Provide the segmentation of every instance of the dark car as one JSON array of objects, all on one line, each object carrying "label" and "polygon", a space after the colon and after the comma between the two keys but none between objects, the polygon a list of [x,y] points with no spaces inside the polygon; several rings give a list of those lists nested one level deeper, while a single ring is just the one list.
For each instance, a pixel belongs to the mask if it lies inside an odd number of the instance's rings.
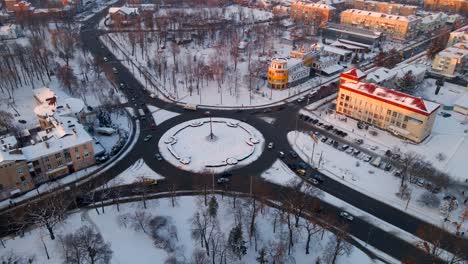
[{"label": "dark car", "polygon": [[289,151],[289,153],[293,158],[297,158],[298,157],[297,153],[293,151]]}]

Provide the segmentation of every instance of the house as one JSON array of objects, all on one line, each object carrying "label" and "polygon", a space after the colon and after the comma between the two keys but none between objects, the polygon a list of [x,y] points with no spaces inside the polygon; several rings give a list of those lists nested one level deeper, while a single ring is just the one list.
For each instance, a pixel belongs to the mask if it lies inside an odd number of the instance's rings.
[{"label": "house", "polygon": [[464,40],[455,44],[454,45],[443,50],[436,55],[432,63],[432,72],[447,77],[452,78],[460,74],[464,74],[467,70],[465,66],[468,56],[468,40]]},{"label": "house", "polygon": [[439,13],[431,14],[426,16],[421,19],[419,26],[421,32],[428,33],[432,32],[445,26],[448,18],[448,15],[444,13],[440,12]]},{"label": "house", "polygon": [[121,7],[113,7],[109,8],[108,14],[112,22],[115,24],[127,25],[132,23],[133,18],[134,18],[139,15],[139,10],[138,8],[123,6]]}]

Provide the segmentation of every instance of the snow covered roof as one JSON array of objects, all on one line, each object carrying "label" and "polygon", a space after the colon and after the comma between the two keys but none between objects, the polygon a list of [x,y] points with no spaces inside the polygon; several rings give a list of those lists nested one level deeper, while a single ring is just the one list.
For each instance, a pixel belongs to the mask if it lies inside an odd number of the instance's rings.
[{"label": "snow covered roof", "polygon": [[384,13],[370,11],[355,9],[350,9],[343,11],[342,14],[346,14],[350,13],[363,16],[377,17],[381,18],[385,18],[391,20],[395,20],[411,22],[419,20],[420,19],[415,16],[408,16],[392,15]]},{"label": "snow covered roof", "polygon": [[50,89],[46,87],[42,87],[42,88],[33,89],[33,93],[35,98],[41,103],[45,103],[47,101],[51,99],[55,96],[55,92],[54,92]]},{"label": "snow covered roof", "polygon": [[63,101],[54,105],[49,105],[48,103],[44,103],[35,107],[34,110],[35,114],[44,117],[51,116],[55,116],[66,115],[73,116],[81,112],[84,108],[84,103],[81,99],[73,98],[65,98]]},{"label": "snow covered roof", "polygon": [[340,55],[345,56],[352,53],[352,52],[347,50],[332,46],[328,45],[323,45],[323,51]]},{"label": "snow covered roof", "polygon": [[293,3],[293,7],[294,5],[299,6],[303,6],[309,8],[317,8],[322,9],[335,10],[336,8],[330,5],[325,4],[321,3],[310,3],[302,2],[298,2],[294,4]]},{"label": "snow covered roof", "polygon": [[118,12],[120,12],[126,15],[139,14],[138,8],[133,8],[125,6],[121,6],[123,7],[113,7],[109,8],[108,14],[114,14]]},{"label": "snow covered roof", "polygon": [[385,81],[393,79],[397,74],[396,72],[391,69],[385,68],[386,67],[381,67],[377,69],[368,74],[366,80],[371,81],[378,83],[381,83]]},{"label": "snow covered roof", "polygon": [[441,13],[433,14],[429,15],[422,18],[421,23],[424,24],[429,24],[445,20],[448,18],[448,15],[444,13],[440,12]]},{"label": "snow covered roof", "polygon": [[443,57],[453,58],[456,59],[460,59],[468,55],[468,40],[464,40],[464,41],[459,42],[450,47],[445,49],[437,54]]},{"label": "snow covered roof", "polygon": [[464,108],[468,108],[468,94],[465,93],[464,95],[457,100],[455,101],[454,105]]},{"label": "snow covered roof", "polygon": [[324,73],[329,74],[331,74],[341,71],[343,68],[344,67],[338,64],[333,64],[335,65],[331,65],[321,69]]},{"label": "snow covered roof", "polygon": [[0,26],[0,35],[9,35],[11,31],[15,30],[16,26],[17,25],[12,24],[8,24],[6,25]]},{"label": "snow covered roof", "polygon": [[424,99],[400,92],[382,87],[374,84],[364,83],[360,82],[354,83],[347,82],[349,83],[343,83],[340,85],[340,89],[342,88],[356,92],[378,100],[386,102],[409,110],[418,113],[422,114],[427,116],[439,108],[439,104],[430,101],[424,100]]},{"label": "snow covered roof", "polygon": [[351,69],[342,73],[342,75],[346,76],[347,77],[351,77],[357,79],[365,78],[367,75],[363,72],[360,70],[356,68],[352,68],[354,69]]}]

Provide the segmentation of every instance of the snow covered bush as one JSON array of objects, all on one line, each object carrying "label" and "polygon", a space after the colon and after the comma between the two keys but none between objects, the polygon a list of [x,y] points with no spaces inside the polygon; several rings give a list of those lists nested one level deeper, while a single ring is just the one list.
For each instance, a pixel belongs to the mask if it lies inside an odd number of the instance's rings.
[{"label": "snow covered bush", "polygon": [[437,208],[440,204],[440,200],[437,196],[437,195],[429,191],[425,191],[427,192],[422,193],[419,199],[419,201],[420,203],[432,208]]}]

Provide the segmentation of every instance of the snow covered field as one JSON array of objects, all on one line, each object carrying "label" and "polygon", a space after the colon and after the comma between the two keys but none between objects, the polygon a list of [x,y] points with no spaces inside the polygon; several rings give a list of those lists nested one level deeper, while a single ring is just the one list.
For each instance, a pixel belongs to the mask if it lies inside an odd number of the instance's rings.
[{"label": "snow covered field", "polygon": [[[262,154],[264,147],[264,139],[260,132],[248,124],[232,119],[214,117],[210,123],[210,118],[196,119],[179,124],[167,131],[161,138],[158,144],[159,151],[164,158],[169,162],[180,169],[197,172],[207,172],[207,171],[219,173],[228,169],[239,166],[244,166],[256,160]],[[213,137],[209,136],[212,126]]]},{"label": "snow covered field", "polygon": [[[111,263],[162,263],[170,257],[174,257],[182,263],[194,263],[194,252],[201,250],[205,256],[204,250],[200,248],[198,236],[192,239],[192,219],[196,212],[204,213],[207,209],[203,202],[203,197],[179,197],[175,202],[175,207],[171,206],[171,198],[166,198],[147,201],[148,210],[143,209],[142,202],[136,202],[120,205],[120,212],[113,206],[105,207],[105,212],[98,215],[94,209],[82,210],[70,214],[63,223],[55,230],[58,235],[64,235],[73,232],[83,225],[89,226],[102,235],[103,239],[111,244],[113,255]],[[315,262],[319,256],[322,261],[329,250],[327,245],[333,240],[333,234],[327,231],[321,240],[321,232],[312,236],[311,251],[309,255],[305,255],[305,233],[303,225],[307,222],[301,218],[299,228],[293,232],[297,240],[291,256],[287,256],[286,235],[287,228],[284,221],[279,221],[273,233],[273,220],[279,216],[277,209],[267,207],[259,213],[256,221],[258,249],[265,248],[267,260],[272,260],[273,255],[283,263],[309,264]],[[223,248],[224,242],[228,239],[229,231],[235,225],[235,221],[242,222],[243,236],[247,248],[246,255],[240,260],[233,256],[229,257],[228,263],[255,263],[259,253],[255,252],[253,242],[249,243],[247,230],[249,201],[237,197],[238,210],[233,209],[232,198],[227,197],[215,196],[219,207],[216,218],[217,226],[213,234],[220,238],[218,247]],[[2,255],[11,252],[21,256],[34,256],[34,263],[63,263],[60,238],[51,241],[46,230],[37,228],[25,233],[25,237],[16,237],[4,240],[6,248],[1,249]],[[134,229],[130,222],[123,221],[123,216],[130,218],[137,212],[143,213],[148,220],[156,216],[167,218],[167,226],[159,229],[160,233],[166,234],[163,238],[169,240],[174,251],[164,250],[161,244],[156,244],[150,235],[152,233],[147,225],[147,234],[140,228]],[[337,263],[382,263],[371,259],[364,253],[353,246],[350,255],[339,256]],[[44,249],[44,244],[49,252],[51,259],[47,260]],[[170,239],[165,231],[170,228],[173,235]],[[283,247],[282,251],[273,250]]]},{"label": "snow covered field", "polygon": [[285,186],[287,186],[292,182],[295,180],[299,179],[297,175],[291,170],[287,167],[287,165],[281,160],[279,159],[274,162],[272,166],[261,174],[261,177],[270,182]]},{"label": "snow covered field", "polygon": [[[452,195],[458,196],[459,206],[451,214],[449,223],[444,221],[445,216],[442,215],[438,206],[434,207],[425,205],[426,198],[422,195],[429,192],[425,189],[416,185],[411,185],[411,198],[409,201],[398,198],[395,194],[399,189],[401,179],[393,176],[392,172],[388,172],[375,167],[352,155],[348,154],[320,141],[313,148],[314,142],[310,136],[301,132],[297,133],[293,131],[288,134],[288,140],[296,152],[300,155],[303,160],[308,161],[316,168],[320,159],[319,171],[346,185],[363,193],[397,208],[423,220],[432,223],[437,226],[442,226],[451,231],[455,231],[454,223],[460,223],[460,217],[466,207],[462,204],[464,199],[462,195],[452,192]],[[468,232],[468,219],[461,223],[461,231]],[[442,206],[445,193],[443,192],[435,195]],[[312,151],[314,151],[314,156],[311,158]]]},{"label": "snow covered field", "polygon": [[447,82],[446,81],[440,90],[438,95],[435,94],[436,88],[436,83],[435,85],[436,79],[425,79],[418,90],[418,95],[427,100],[431,100],[446,106],[452,106],[459,98],[468,93],[468,88]]},{"label": "snow covered field", "polygon": [[150,105],[147,105],[148,108],[151,113],[156,125],[159,125],[165,121],[179,115],[179,113],[173,112]]}]

